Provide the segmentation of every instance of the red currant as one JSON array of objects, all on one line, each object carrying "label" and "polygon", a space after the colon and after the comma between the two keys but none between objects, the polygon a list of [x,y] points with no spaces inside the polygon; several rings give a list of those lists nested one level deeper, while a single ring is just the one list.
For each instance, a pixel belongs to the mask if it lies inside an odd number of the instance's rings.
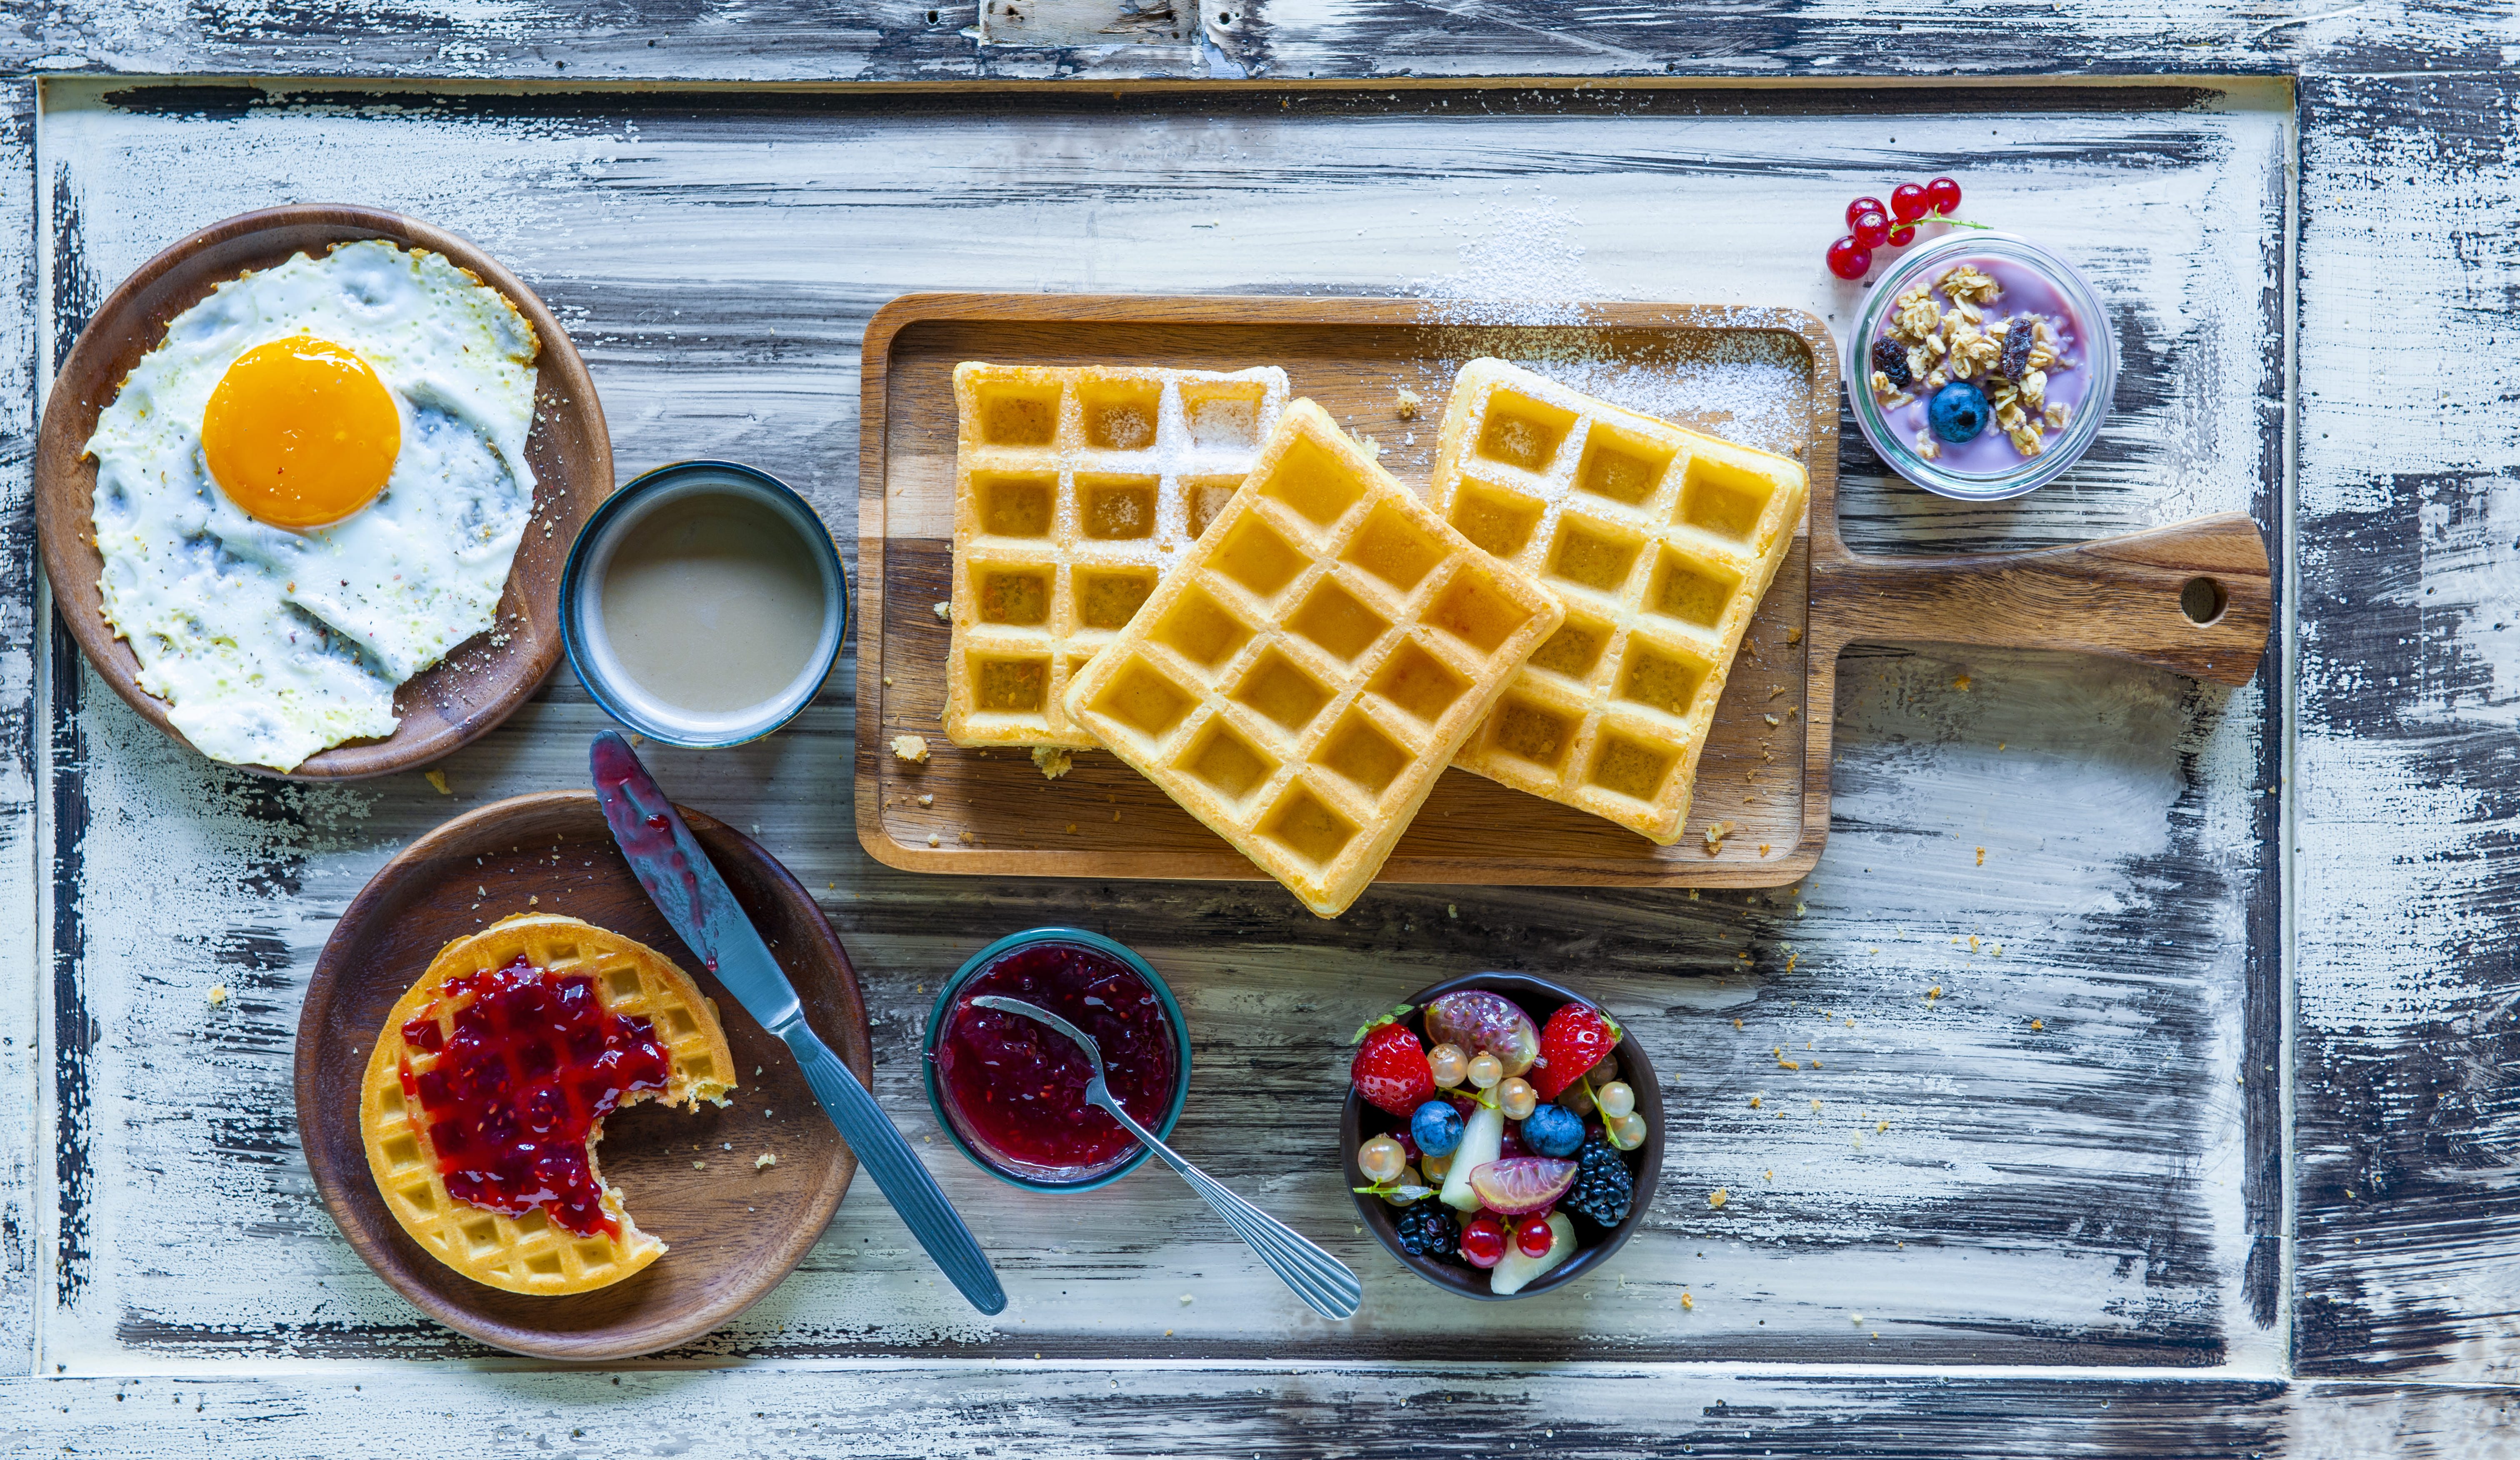
[{"label": "red currant", "polygon": [[1852,236],[1859,248],[1868,251],[1883,246],[1891,225],[1886,215],[1878,211],[1869,211],[1859,216],[1852,224]]},{"label": "red currant", "polygon": [[1961,190],[1956,180],[1947,176],[1935,177],[1925,185],[1926,199],[1931,210],[1946,217],[1956,214],[1961,200]]},{"label": "red currant", "polygon": [[1471,1265],[1482,1268],[1494,1268],[1506,1254],[1506,1232],[1503,1220],[1493,1213],[1482,1212],[1463,1228],[1458,1247],[1462,1257]]},{"label": "red currant", "polygon": [[1852,281],[1862,278],[1871,264],[1871,252],[1861,246],[1855,238],[1850,236],[1841,238],[1830,246],[1825,256],[1829,270],[1839,278]]},{"label": "red currant", "polygon": [[1910,183],[1901,185],[1892,193],[1891,209],[1894,217],[1901,222],[1915,222],[1923,219],[1930,209],[1926,189],[1920,185]]},{"label": "red currant", "polygon": [[1849,226],[1854,227],[1857,217],[1866,212],[1878,212],[1888,216],[1888,207],[1878,200],[1870,197],[1864,197],[1856,200],[1847,206],[1846,219]]},{"label": "red currant", "polygon": [[1913,242],[1916,234],[1916,225],[1912,223],[1899,223],[1890,227],[1887,232],[1887,242],[1891,247],[1905,248]]},{"label": "red currant", "polygon": [[1515,1247],[1525,1257],[1535,1258],[1546,1256],[1553,1246],[1554,1233],[1546,1215],[1534,1215],[1522,1220],[1515,1232]]}]

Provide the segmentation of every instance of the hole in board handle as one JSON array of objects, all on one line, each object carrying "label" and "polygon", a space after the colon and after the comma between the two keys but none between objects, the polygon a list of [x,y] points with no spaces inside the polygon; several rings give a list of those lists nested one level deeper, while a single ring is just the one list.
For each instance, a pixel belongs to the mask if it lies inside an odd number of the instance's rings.
[{"label": "hole in board handle", "polygon": [[2223,616],[2228,607],[2228,594],[2220,582],[2210,577],[2200,576],[2189,579],[2182,587],[2180,597],[2182,611],[2190,621],[2200,626],[2211,625]]}]

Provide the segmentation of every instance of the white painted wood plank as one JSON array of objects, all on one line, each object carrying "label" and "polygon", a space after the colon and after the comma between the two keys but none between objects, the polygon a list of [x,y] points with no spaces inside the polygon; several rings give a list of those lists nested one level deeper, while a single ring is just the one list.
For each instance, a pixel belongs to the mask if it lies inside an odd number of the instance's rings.
[{"label": "white painted wood plank", "polygon": [[[1328,1162],[1343,1041],[1362,1012],[1464,967],[1518,966],[1598,983],[1662,1053],[1684,1120],[1652,1227],[1602,1280],[1522,1307],[1541,1350],[1832,1360],[2147,1360],[2271,1372],[2284,1339],[2248,1315],[2239,1044],[2241,826],[2262,702],[2073,660],[1996,653],[1853,660],[1841,699],[1837,831],[1799,904],[1732,895],[1385,890],[1326,930],[1270,888],[924,880],[877,868],[856,849],[847,800],[849,665],[799,728],[744,751],[657,759],[676,794],[758,833],[826,901],[868,980],[885,1105],[915,1136],[930,1127],[910,1076],[932,980],[995,931],[1080,917],[1144,946],[1189,998],[1202,1075],[1184,1149],[1344,1253],[1370,1279],[1368,1320],[1326,1334],[1154,1173],[1069,1203],[1012,1197],[940,1151],[934,1167],[1001,1253],[1015,1305],[991,1328],[937,1291],[892,1216],[859,1193],[797,1279],[701,1355],[845,1361],[891,1353],[1392,1353],[1456,1331],[1462,1315],[1355,1234]],[[912,288],[1402,291],[1536,300],[1662,297],[1850,310],[1817,261],[1846,197],[1919,170],[1871,118],[1432,104],[1407,116],[1196,108],[720,106],[686,115],[627,97],[528,106],[163,108],[57,82],[44,133],[86,270],[109,283],[191,226],[274,200],[345,198],[402,207],[474,237],[533,282],[568,322],[598,374],[624,472],[694,454],[750,459],[797,483],[846,536],[855,489],[856,333],[876,305]],[[303,975],[340,904],[409,836],[484,798],[578,783],[595,711],[568,684],[447,765],[453,799],[413,778],[319,792],[248,781],[178,754],[90,682],[79,700],[94,823],[81,843],[98,1183],[83,1288],[48,1312],[45,1359],[77,1373],[470,1352],[401,1307],[332,1236],[295,1159],[288,1048]],[[2290,140],[2285,114],[2237,105],[2187,114],[1938,114],[1892,134],[1920,149],[1965,129],[1990,161],[1970,211],[2040,235],[2083,239],[2095,202],[2131,225],[2089,253],[2148,355],[2101,459],[2011,514],[1958,512],[1851,473],[1849,527],[1873,548],[2052,542],[2254,501],[2265,220]],[[1827,1066],[1787,1079],[1770,1051],[1808,1039]]]},{"label": "white painted wood plank", "polygon": [[2509,1094],[2514,920],[2514,726],[2520,726],[2520,444],[2509,405],[2515,388],[2509,304],[2520,267],[2502,243],[2514,210],[2514,84],[2508,74],[2414,80],[2326,80],[2305,91],[2318,127],[2305,147],[2301,443],[2303,640],[2296,775],[2297,829],[2302,1362],[2307,1373],[2508,1383],[2514,1378],[2515,1209]]},{"label": "white painted wood plank", "polygon": [[[0,326],[0,1373],[29,1372],[34,1364],[36,1291],[44,1270],[38,1236],[40,1122],[44,1004],[50,979],[42,954],[38,909],[47,851],[36,803],[43,784],[38,765],[36,678],[48,616],[40,607],[30,495],[33,412],[37,391],[35,336],[41,316],[23,304],[36,298],[37,231],[0,232],[0,276],[21,305]],[[0,217],[34,216],[35,94],[29,81],[0,82]]]},{"label": "white painted wood plank", "polygon": [[381,1405],[427,1431],[432,1450],[609,1460],[685,1455],[968,1460],[1012,1454],[1049,1460],[1116,1454],[1311,1457],[1423,1452],[1596,1457],[1671,1453],[1729,1460],[1788,1454],[1825,1459],[1906,1454],[1978,1460],[2211,1454],[2326,1460],[2481,1460],[2513,1452],[2507,1391],[2419,1386],[2317,1386],[2143,1375],[2110,1381],[1970,1371],[1821,1377],[1695,1367],[1604,1365],[1582,1373],[1511,1366],[1416,1366],[1373,1373],[1274,1365],[1080,1367],[1015,1362],[860,1370],[839,1384],[773,1370],[541,1374],[446,1366],[398,1374],[99,1378],[0,1386],[13,1450],[120,1460],[278,1460],[339,1454],[342,1436],[375,1434]]}]

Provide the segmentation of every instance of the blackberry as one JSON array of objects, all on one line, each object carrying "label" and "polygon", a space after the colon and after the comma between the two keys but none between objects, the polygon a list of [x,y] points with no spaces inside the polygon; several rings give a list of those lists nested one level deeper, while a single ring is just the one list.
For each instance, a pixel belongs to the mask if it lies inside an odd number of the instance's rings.
[{"label": "blackberry", "polygon": [[2001,374],[2017,385],[2024,377],[2029,368],[2029,358],[2036,336],[2037,323],[2035,317],[2028,315],[2016,315],[2007,328],[1999,369]]},{"label": "blackberry", "polygon": [[1399,1243],[1403,1251],[1414,1255],[1441,1257],[1452,1255],[1460,1241],[1460,1230],[1454,1215],[1437,1202],[1428,1199],[1404,1209],[1395,1222]]},{"label": "blackberry", "polygon": [[1557,1203],[1559,1209],[1578,1214],[1604,1228],[1613,1227],[1628,1215],[1634,1196],[1635,1178],[1619,1151],[1598,1135],[1585,1141],[1578,1156],[1580,1170],[1572,1189]]},{"label": "blackberry", "polygon": [[1870,353],[1873,369],[1886,377],[1893,388],[1903,389],[1912,384],[1913,377],[1910,368],[1906,348],[1894,341],[1885,338],[1875,340]]}]

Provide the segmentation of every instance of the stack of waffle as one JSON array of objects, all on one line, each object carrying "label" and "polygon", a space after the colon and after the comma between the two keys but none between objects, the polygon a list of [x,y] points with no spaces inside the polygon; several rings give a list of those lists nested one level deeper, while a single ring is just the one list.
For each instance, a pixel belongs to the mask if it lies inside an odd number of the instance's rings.
[{"label": "stack of waffle", "polygon": [[1717,702],[1753,612],[1790,546],[1808,492],[1801,466],[1597,401],[1498,360],[1476,360],[1460,374],[1441,429],[1430,506],[1418,501],[1310,399],[1286,404],[1283,373],[961,364],[955,374],[960,419],[947,734],[957,745],[1109,748],[1326,918],[1340,914],[1373,878],[1448,762],[1613,821],[1665,845],[1677,840]]}]

